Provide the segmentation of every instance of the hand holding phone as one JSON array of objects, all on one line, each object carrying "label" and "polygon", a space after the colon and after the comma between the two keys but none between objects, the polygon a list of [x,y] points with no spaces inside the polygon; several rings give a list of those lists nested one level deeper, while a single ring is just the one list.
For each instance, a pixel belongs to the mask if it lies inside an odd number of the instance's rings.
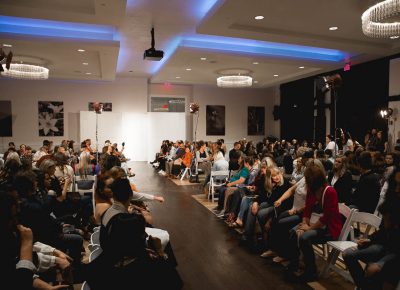
[{"label": "hand holding phone", "polygon": [[122,146],[124,147],[125,146],[125,142],[122,142]]}]

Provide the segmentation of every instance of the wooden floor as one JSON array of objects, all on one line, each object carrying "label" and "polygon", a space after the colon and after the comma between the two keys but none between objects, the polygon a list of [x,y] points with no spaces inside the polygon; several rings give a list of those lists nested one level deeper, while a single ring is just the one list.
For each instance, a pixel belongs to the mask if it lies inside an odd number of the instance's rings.
[{"label": "wooden floor", "polygon": [[184,282],[184,289],[204,289],[208,290],[217,289],[226,289],[230,290],[241,289],[312,289],[306,285],[292,284],[285,282],[282,276],[282,268],[274,265],[245,249],[238,246],[239,240],[238,234],[227,227],[223,222],[219,220],[208,210],[191,197],[192,194],[199,194],[201,190],[199,185],[178,186],[170,180],[155,173],[154,169],[148,163],[136,162],[130,165],[137,176],[133,179],[141,192],[162,194],[166,201],[162,204],[156,203],[150,204],[154,220],[154,226],[167,230],[170,234],[172,244],[178,263],[178,270]]}]

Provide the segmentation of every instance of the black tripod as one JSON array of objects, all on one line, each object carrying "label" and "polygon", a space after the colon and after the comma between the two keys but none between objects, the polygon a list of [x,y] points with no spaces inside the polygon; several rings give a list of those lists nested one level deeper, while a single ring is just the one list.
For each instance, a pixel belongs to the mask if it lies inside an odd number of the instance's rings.
[{"label": "black tripod", "polygon": [[[193,160],[191,166],[191,173],[192,171],[192,167],[194,164],[194,174],[191,174],[190,178],[190,182],[197,183],[199,183],[198,172],[198,164],[196,155],[197,137],[197,130],[199,115],[198,110],[197,112],[197,116],[196,120],[194,137],[193,152]],[[195,113],[196,115],[196,112]]]}]

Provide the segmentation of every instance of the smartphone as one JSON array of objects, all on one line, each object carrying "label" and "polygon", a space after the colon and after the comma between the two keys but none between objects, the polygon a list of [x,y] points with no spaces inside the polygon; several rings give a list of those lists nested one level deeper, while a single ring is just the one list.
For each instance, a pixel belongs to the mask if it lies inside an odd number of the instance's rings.
[{"label": "smartphone", "polygon": [[125,146],[125,142],[122,142],[122,146]]}]

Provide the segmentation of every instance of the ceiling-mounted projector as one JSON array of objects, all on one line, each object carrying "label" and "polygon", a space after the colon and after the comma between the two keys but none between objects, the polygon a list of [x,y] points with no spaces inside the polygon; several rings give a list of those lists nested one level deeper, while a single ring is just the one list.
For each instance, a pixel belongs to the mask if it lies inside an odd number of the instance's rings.
[{"label": "ceiling-mounted projector", "polygon": [[163,58],[164,54],[164,52],[160,50],[156,50],[155,47],[154,32],[154,28],[152,28],[151,33],[152,40],[151,41],[151,48],[145,50],[144,55],[144,59],[154,61],[159,61]]}]

